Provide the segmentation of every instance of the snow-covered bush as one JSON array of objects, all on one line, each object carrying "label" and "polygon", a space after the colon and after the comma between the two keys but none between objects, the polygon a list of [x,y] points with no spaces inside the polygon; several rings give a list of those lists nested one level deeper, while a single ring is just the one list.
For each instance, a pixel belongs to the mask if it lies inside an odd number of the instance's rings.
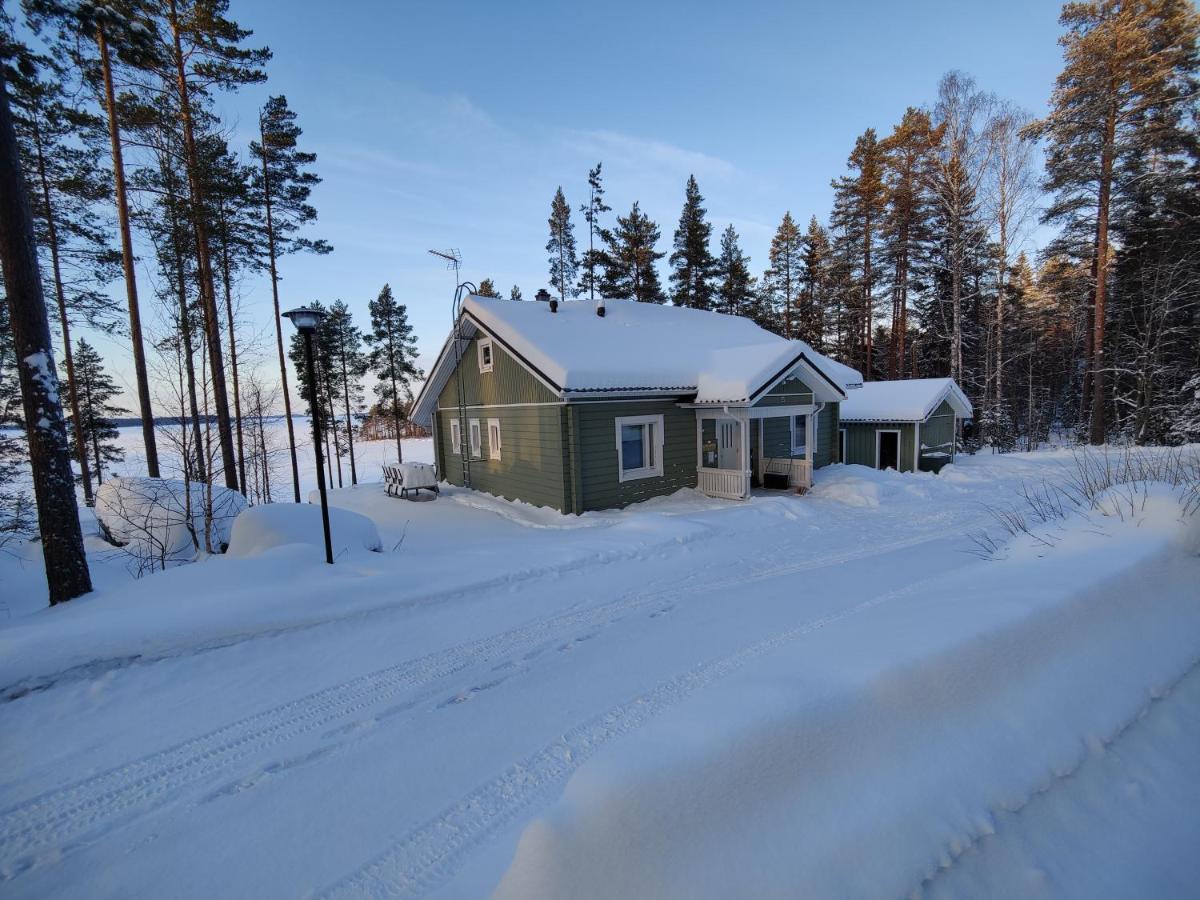
[{"label": "snow-covered bush", "polygon": [[[323,532],[320,507],[312,504],[297,504],[287,503],[258,505],[247,510],[234,521],[227,554],[232,557],[245,557],[254,556],[276,547],[292,544],[306,544],[323,549]],[[353,511],[333,507],[329,509],[331,538],[335,555],[349,549],[377,552],[382,549],[382,542],[374,520]]]},{"label": "snow-covered bush", "polygon": [[[245,498],[238,492],[224,487],[193,482],[187,485],[181,480],[134,477],[118,477],[105,482],[96,491],[95,515],[102,533],[110,542],[123,548],[133,559],[138,572],[165,568],[170,564],[192,561],[210,549],[214,552],[223,552],[228,544],[234,519],[248,507]],[[210,490],[211,492],[211,518],[207,543],[204,536]]]}]

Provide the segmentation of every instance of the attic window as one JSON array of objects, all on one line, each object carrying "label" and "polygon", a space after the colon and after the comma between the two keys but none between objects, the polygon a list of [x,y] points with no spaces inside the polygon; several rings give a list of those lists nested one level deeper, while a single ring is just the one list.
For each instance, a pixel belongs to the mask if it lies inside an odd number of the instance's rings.
[{"label": "attic window", "polygon": [[478,364],[480,373],[492,372],[493,368],[493,351],[492,340],[489,338],[484,338],[479,341],[477,345],[478,353]]}]

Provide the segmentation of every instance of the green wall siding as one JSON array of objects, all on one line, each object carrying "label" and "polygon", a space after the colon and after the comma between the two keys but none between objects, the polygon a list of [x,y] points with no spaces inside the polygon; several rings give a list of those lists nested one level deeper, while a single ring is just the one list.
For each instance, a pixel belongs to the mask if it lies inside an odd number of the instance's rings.
[{"label": "green wall siding", "polygon": [[767,392],[753,405],[758,407],[777,405],[808,405],[813,401],[811,388],[801,380],[795,377],[784,379]]},{"label": "green wall siding", "polygon": [[817,420],[816,450],[814,456],[814,468],[819,468],[837,462],[839,413],[840,405],[836,403],[827,403],[818,415]]},{"label": "green wall siding", "polygon": [[[942,403],[921,426],[920,439],[922,445],[933,450],[942,450],[952,454],[954,437],[954,411],[948,400]],[[950,458],[939,458],[921,459],[921,468],[936,471],[949,462]]]},{"label": "green wall siding", "polygon": [[[565,415],[562,406],[517,406],[473,409],[467,411],[467,425],[463,435],[463,451],[469,451],[469,421],[476,417],[480,422],[482,444],[480,458],[470,459],[472,487],[495,495],[571,512],[564,425]],[[451,451],[451,422],[457,415],[457,410],[439,410],[437,414],[437,438],[439,463],[445,480],[456,485],[463,485],[463,457]],[[491,459],[487,423],[489,418],[499,419],[501,435],[501,459]]]},{"label": "green wall siding", "polygon": [[847,463],[875,467],[876,430],[900,430],[900,468],[904,471],[913,471],[915,427],[913,423],[843,423],[842,427],[847,429]]},{"label": "green wall siding", "polygon": [[[479,370],[477,345],[480,338],[477,334],[463,351],[461,368],[466,406],[478,406],[524,403],[556,403],[560,399],[497,342],[493,342],[493,370],[482,374]],[[458,388],[456,375],[452,375],[439,396],[438,407],[443,409],[458,406]]]},{"label": "green wall siding", "polygon": [[[579,503],[581,511],[620,507],[656,496],[672,493],[683,487],[696,487],[697,443],[695,410],[679,408],[674,400],[646,402],[583,402],[570,405],[574,420],[573,438],[577,440],[579,457],[582,463],[579,469]],[[619,480],[615,420],[618,416],[660,415],[664,416],[663,476],[623,482]]]}]

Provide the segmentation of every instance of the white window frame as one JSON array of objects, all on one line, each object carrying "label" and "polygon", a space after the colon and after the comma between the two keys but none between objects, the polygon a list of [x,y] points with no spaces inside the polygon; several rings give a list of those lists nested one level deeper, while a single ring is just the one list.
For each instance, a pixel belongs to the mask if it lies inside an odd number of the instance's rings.
[{"label": "white window frame", "polygon": [[[650,415],[618,417],[614,418],[619,481],[623,482],[653,477],[662,477],[663,470],[664,416],[660,415]],[[624,426],[637,426],[646,425],[651,427],[643,431],[643,460],[650,459],[652,464],[636,469],[625,470],[623,463],[623,453],[622,430]]]},{"label": "white window frame", "polygon": [[[808,416],[811,414],[801,413],[789,416],[790,430],[791,453],[794,455],[799,452],[804,451],[804,458],[808,458],[809,452],[807,446],[807,430]],[[801,416],[805,416],[805,427],[802,432],[803,444],[798,445],[796,439],[797,435],[796,420]]]},{"label": "white window frame", "polygon": [[501,433],[500,420],[497,418],[489,418],[487,421],[487,428],[489,447],[489,458],[493,460],[501,460]]},{"label": "white window frame", "polygon": [[843,464],[847,463],[846,457],[848,454],[848,430],[844,427],[839,427],[839,463]]},{"label": "white window frame", "polygon": [[482,450],[482,432],[480,420],[476,418],[468,419],[468,429],[470,449],[470,458],[475,459],[480,459]]},{"label": "white window frame", "polygon": [[462,455],[461,426],[458,418],[452,418],[450,424],[451,450],[453,454]]},{"label": "white window frame", "polygon": [[[487,373],[493,371],[494,361],[494,350],[493,343],[491,338],[482,338],[477,343],[477,349],[478,365],[480,373]],[[487,360],[485,363],[485,351],[487,356]]]}]

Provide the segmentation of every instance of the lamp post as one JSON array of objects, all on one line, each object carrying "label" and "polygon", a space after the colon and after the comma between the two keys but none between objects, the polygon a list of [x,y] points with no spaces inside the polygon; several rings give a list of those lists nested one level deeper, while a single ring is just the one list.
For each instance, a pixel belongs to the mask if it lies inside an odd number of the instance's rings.
[{"label": "lamp post", "polygon": [[301,307],[283,313],[292,323],[304,338],[307,371],[310,395],[309,397],[316,465],[316,471],[320,496],[326,560],[327,564],[333,564],[333,558],[322,450],[322,439],[320,427],[320,416],[313,350],[313,334],[325,316],[324,310]]}]

